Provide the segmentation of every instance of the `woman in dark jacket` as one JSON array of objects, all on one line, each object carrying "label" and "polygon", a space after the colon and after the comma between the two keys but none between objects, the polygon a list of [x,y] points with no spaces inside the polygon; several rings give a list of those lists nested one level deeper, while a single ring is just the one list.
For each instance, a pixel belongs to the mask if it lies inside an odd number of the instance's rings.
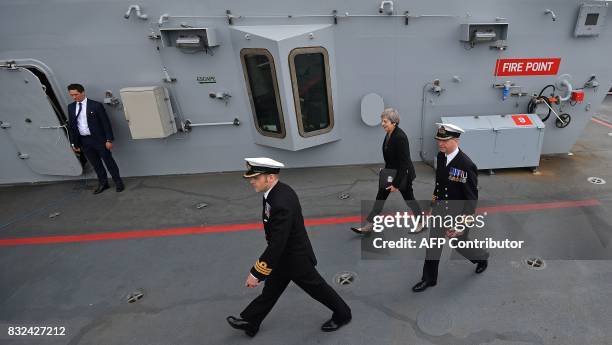
[{"label": "woman in dark jacket", "polygon": [[[356,233],[363,234],[371,232],[373,228],[373,218],[381,212],[385,202],[390,193],[399,191],[402,195],[407,204],[415,215],[421,214],[421,210],[415,199],[412,187],[412,181],[416,178],[414,167],[411,160],[408,138],[403,130],[398,126],[400,121],[399,113],[394,108],[386,108],[381,115],[381,125],[386,133],[382,149],[385,162],[385,169],[395,169],[397,172],[390,186],[386,188],[379,188],[373,208],[368,216],[366,225],[362,227],[354,227],[350,228]],[[413,233],[419,232],[422,230],[419,226]],[[402,183],[405,178],[406,182]]]}]

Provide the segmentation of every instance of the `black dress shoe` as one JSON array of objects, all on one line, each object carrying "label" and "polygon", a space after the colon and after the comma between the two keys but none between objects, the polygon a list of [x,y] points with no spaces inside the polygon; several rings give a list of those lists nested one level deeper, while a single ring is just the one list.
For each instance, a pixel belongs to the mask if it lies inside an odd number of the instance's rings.
[{"label": "black dress shoe", "polygon": [[122,192],[125,188],[123,184],[119,185],[117,185],[116,188],[116,192]]},{"label": "black dress shoe", "polygon": [[333,318],[324,323],[321,327],[321,330],[325,332],[332,332],[337,330],[344,325],[348,324],[351,320],[351,319],[341,322],[337,322],[333,320]]},{"label": "black dress shoe", "polygon": [[98,185],[98,187],[94,190],[93,194],[97,194],[101,193],[105,190],[109,188],[109,185],[107,184],[103,184],[105,185]]},{"label": "black dress shoe", "polygon": [[475,273],[479,274],[483,272],[487,269],[488,265],[488,260],[482,260],[477,263],[477,266],[475,270]]},{"label": "black dress shoe", "polygon": [[236,329],[243,330],[244,330],[247,335],[251,337],[254,337],[257,333],[259,329],[259,327],[255,325],[252,324],[246,320],[234,317],[235,316],[228,316],[226,319],[230,326]]},{"label": "black dress shoe", "polygon": [[364,235],[368,235],[372,233],[373,229],[373,225],[372,223],[368,223],[362,227],[351,227],[351,230],[356,233],[359,234]]},{"label": "black dress shoe", "polygon": [[413,286],[412,291],[415,292],[421,292],[427,289],[428,287],[437,285],[435,284],[437,283],[431,283],[427,281],[423,280],[425,281],[422,281]]},{"label": "black dress shoe", "polygon": [[429,229],[425,227],[424,227],[419,224],[415,229],[410,231],[409,234],[419,234]]}]

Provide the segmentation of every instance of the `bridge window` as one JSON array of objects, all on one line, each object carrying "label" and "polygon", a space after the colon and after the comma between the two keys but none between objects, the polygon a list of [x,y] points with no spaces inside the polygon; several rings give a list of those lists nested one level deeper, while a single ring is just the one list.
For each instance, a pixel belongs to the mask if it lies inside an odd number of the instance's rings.
[{"label": "bridge window", "polygon": [[256,48],[246,48],[241,50],[241,60],[246,81],[250,102],[257,130],[263,135],[268,136],[281,138],[285,138],[285,129],[281,104],[279,94],[274,61],[273,57],[268,50]]},{"label": "bridge window", "polygon": [[307,137],[329,132],[333,128],[334,122],[329,66],[328,54],[326,49],[322,47],[310,47],[308,48],[297,48],[292,50],[289,56],[290,71],[297,119],[300,136]]}]

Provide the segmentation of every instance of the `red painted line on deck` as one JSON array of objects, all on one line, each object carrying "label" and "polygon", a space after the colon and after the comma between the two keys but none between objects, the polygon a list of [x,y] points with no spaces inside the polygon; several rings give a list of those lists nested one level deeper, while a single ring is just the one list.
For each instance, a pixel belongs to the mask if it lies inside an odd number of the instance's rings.
[{"label": "red painted line on deck", "polygon": [[612,128],[612,124],[605,122],[595,118],[591,118],[592,121],[599,124],[607,127]]},{"label": "red painted line on deck", "polygon": [[[20,238],[0,239],[0,247],[41,244],[83,242],[159,237],[212,233],[219,233],[241,231],[262,230],[262,223],[247,223],[245,224],[237,224],[191,227],[151,230],[141,230],[70,235]],[[597,199],[588,199],[586,200],[525,204],[516,204],[492,206],[478,208],[477,212],[490,214],[495,213],[523,212],[536,210],[557,209],[601,205]],[[316,226],[337,224],[356,223],[361,222],[361,216],[350,216],[346,217],[337,217],[306,219],[305,226]]]}]

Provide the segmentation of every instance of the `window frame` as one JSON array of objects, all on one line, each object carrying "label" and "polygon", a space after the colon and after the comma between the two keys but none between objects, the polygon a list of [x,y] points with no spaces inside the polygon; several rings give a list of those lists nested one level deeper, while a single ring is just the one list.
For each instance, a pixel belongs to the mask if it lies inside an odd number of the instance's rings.
[{"label": "window frame", "polygon": [[[284,116],[278,84],[278,80],[276,70],[274,58],[272,54],[266,48],[243,48],[240,52],[240,58],[246,85],[250,105],[256,129],[261,135],[276,138],[286,138],[286,129],[284,120]],[[276,133],[263,130],[260,125],[254,101],[251,87],[250,78],[246,64],[245,57],[247,55],[264,55],[269,59],[270,65],[270,71],[273,77],[273,87],[278,110],[279,121],[281,128],[280,133]]]},{"label": "window frame", "polygon": [[[310,137],[319,135],[330,132],[334,126],[334,119],[333,102],[330,73],[328,52],[325,48],[321,46],[315,47],[298,47],[291,50],[288,57],[289,61],[290,75],[297,123],[300,136],[305,137]],[[325,74],[325,79],[328,107],[329,125],[325,128],[309,132],[304,132],[304,127],[299,99],[299,91],[297,83],[297,78],[295,66],[295,56],[302,54],[308,54],[311,53],[322,53],[323,57]]]}]

